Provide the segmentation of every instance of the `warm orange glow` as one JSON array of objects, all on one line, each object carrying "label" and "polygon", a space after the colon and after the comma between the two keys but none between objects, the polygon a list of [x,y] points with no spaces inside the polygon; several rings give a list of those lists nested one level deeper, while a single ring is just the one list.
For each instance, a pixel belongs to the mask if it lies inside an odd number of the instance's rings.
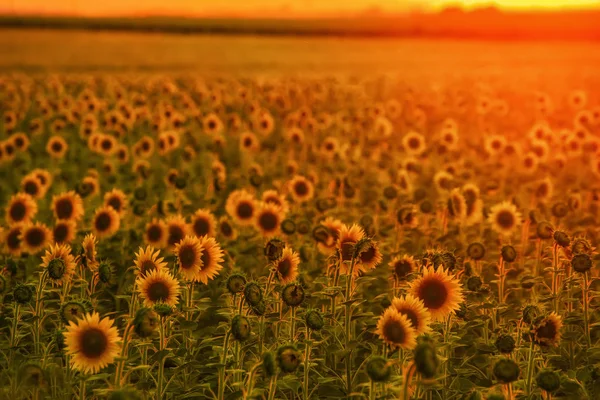
[{"label": "warm orange glow", "polygon": [[188,15],[192,16],[222,14],[245,16],[250,14],[258,16],[262,14],[269,16],[278,15],[284,16],[336,14],[353,13],[368,11],[388,12],[392,13],[413,10],[438,10],[449,5],[457,5],[468,8],[492,4],[504,9],[534,9],[589,8],[600,9],[600,0],[429,0],[329,0],[321,2],[317,1],[273,0],[228,0],[224,2],[215,2],[211,0],[171,0],[167,2],[163,0],[105,0],[101,1],[71,0],[0,0],[0,13],[39,13],[62,14],[105,15],[137,15],[141,14]]}]

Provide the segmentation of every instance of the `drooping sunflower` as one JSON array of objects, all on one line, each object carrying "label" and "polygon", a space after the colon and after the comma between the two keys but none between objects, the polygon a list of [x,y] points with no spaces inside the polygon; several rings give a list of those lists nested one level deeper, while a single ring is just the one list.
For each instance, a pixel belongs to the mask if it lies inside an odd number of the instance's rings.
[{"label": "drooping sunflower", "polygon": [[56,218],[60,220],[71,220],[78,221],[84,215],[83,201],[79,195],[73,191],[70,191],[54,196],[52,202],[52,209]]},{"label": "drooping sunflower", "polygon": [[98,264],[97,255],[97,249],[96,251],[97,240],[94,234],[90,233],[84,237],[82,244],[85,259],[87,267],[94,271]]},{"label": "drooping sunflower", "polygon": [[397,256],[389,263],[392,273],[392,277],[398,283],[406,281],[409,277],[417,271],[418,266],[416,261],[413,256],[405,255],[401,257]]},{"label": "drooping sunflower", "polygon": [[326,228],[328,235],[321,240],[318,241],[317,246],[319,250],[322,254],[329,255],[333,254],[335,252],[340,231],[343,225],[342,221],[331,217],[328,217],[319,224]]},{"label": "drooping sunflower", "polygon": [[393,298],[391,307],[395,308],[400,313],[406,316],[418,335],[426,333],[431,330],[430,326],[431,319],[430,312],[425,307],[422,300],[411,295],[407,294],[398,298]]},{"label": "drooping sunflower", "polygon": [[21,255],[23,249],[22,248],[21,233],[23,228],[23,224],[16,224],[9,227],[6,231],[2,232],[2,234],[5,250],[10,255],[17,257]]},{"label": "drooping sunflower", "polygon": [[254,222],[254,218],[256,211],[256,203],[254,198],[251,194],[244,190],[236,190],[229,195],[226,204],[226,211],[238,225],[250,225]]},{"label": "drooping sunflower", "polygon": [[294,250],[289,247],[285,247],[280,258],[275,261],[273,265],[281,283],[283,284],[287,284],[295,281],[298,276],[298,266],[300,262],[300,257]]},{"label": "drooping sunflower", "polygon": [[358,257],[358,266],[360,271],[365,272],[369,270],[373,269],[379,265],[383,259],[378,243],[372,240],[367,244],[366,248],[361,251]]},{"label": "drooping sunflower", "polygon": [[216,236],[217,223],[215,218],[211,211],[207,209],[199,209],[192,215],[191,220],[191,229],[196,237],[208,236],[212,237]]},{"label": "drooping sunflower", "polygon": [[384,342],[392,347],[399,347],[403,349],[413,349],[416,345],[416,331],[412,326],[410,321],[407,316],[400,313],[393,307],[389,307],[378,320],[377,327],[375,332]]},{"label": "drooping sunflower", "polygon": [[532,332],[534,340],[538,345],[553,347],[558,345],[561,337],[561,329],[563,325],[561,316],[553,312],[552,313],[536,322]]},{"label": "drooping sunflower", "polygon": [[41,223],[37,222],[34,224],[28,224],[24,225],[21,234],[21,240],[23,251],[27,252],[31,254],[35,254],[47,247],[53,241],[52,237],[52,233],[48,227]]},{"label": "drooping sunflower", "polygon": [[75,238],[77,232],[76,223],[71,220],[58,220],[55,224],[52,232],[53,238],[55,243],[62,244],[68,244],[72,242]]},{"label": "drooping sunflower", "polygon": [[66,244],[56,244],[51,246],[46,251],[42,259],[41,265],[46,271],[52,283],[61,286],[65,283],[70,281],[74,273],[76,265],[75,259],[71,252],[71,247]]},{"label": "drooping sunflower", "polygon": [[258,208],[255,214],[255,226],[265,238],[276,236],[279,232],[281,223],[285,217],[284,213],[280,207],[269,203],[262,203]]},{"label": "drooping sunflower", "polygon": [[224,254],[218,242],[213,238],[205,236],[200,239],[200,245],[202,250],[201,259],[202,263],[201,268],[197,275],[197,280],[208,285],[208,281],[215,278],[223,268],[221,264],[224,260]]},{"label": "drooping sunflower", "polygon": [[113,189],[112,191],[108,192],[104,195],[104,206],[108,207],[112,207],[119,215],[121,217],[124,215],[127,208],[127,197],[123,191],[119,189]]},{"label": "drooping sunflower", "polygon": [[71,321],[64,334],[65,338],[66,352],[71,355],[71,363],[74,369],[93,374],[99,372],[103,368],[114,362],[120,351],[120,337],[116,327],[113,326],[113,321],[109,318],[100,319],[99,313],[94,312],[77,321],[77,323]]},{"label": "drooping sunflower", "polygon": [[37,204],[31,196],[25,193],[17,193],[11,197],[7,206],[6,207],[6,220],[9,226],[11,225],[18,224],[29,223],[36,214],[38,210]]},{"label": "drooping sunflower", "polygon": [[501,235],[509,237],[521,223],[522,217],[516,206],[508,201],[504,201],[504,202],[497,204],[490,209],[490,213],[488,217],[488,221],[491,225],[492,229]]},{"label": "drooping sunflower", "polygon": [[197,281],[199,272],[203,266],[202,256],[203,252],[203,249],[200,243],[200,239],[194,236],[187,235],[175,245],[174,253],[177,257],[180,271],[184,278],[190,281]]},{"label": "drooping sunflower", "polygon": [[140,247],[138,253],[135,254],[135,259],[134,263],[136,275],[143,276],[152,271],[156,270],[167,269],[168,265],[160,255],[160,251],[149,245],[144,249]]},{"label": "drooping sunflower", "polygon": [[172,307],[178,304],[179,300],[180,287],[179,282],[167,269],[160,269],[151,271],[144,275],[140,275],[136,280],[136,284],[141,298],[143,300],[144,306],[151,307],[157,304],[165,304]]},{"label": "drooping sunflower", "polygon": [[305,177],[300,175],[295,175],[288,183],[288,189],[294,201],[298,203],[302,203],[308,201],[313,198],[314,192],[314,186],[312,182]]},{"label": "drooping sunflower", "polygon": [[165,221],[167,234],[166,239],[166,243],[169,249],[174,249],[175,245],[183,239],[189,232],[189,227],[184,218],[180,215],[172,215]]},{"label": "drooping sunflower", "polygon": [[120,218],[118,213],[111,207],[104,206],[97,209],[93,218],[92,223],[92,230],[97,238],[102,238],[109,237],[115,234],[119,230],[120,226]]},{"label": "drooping sunflower", "polygon": [[262,194],[261,199],[263,202],[273,204],[280,207],[285,214],[289,211],[289,204],[281,194],[275,190],[267,190]]},{"label": "drooping sunflower", "polygon": [[450,196],[448,200],[447,205],[448,212],[451,218],[460,223],[466,219],[467,213],[467,205],[466,200],[462,193],[461,193],[460,189],[456,188],[451,191]]},{"label": "drooping sunflower", "polygon": [[155,218],[146,224],[144,234],[144,241],[145,243],[154,247],[161,248],[165,247],[167,239],[168,233],[166,224],[161,220]]},{"label": "drooping sunflower", "polygon": [[68,150],[68,145],[64,138],[60,136],[52,136],[47,143],[46,150],[50,156],[55,159],[62,159],[65,155]]},{"label": "drooping sunflower", "polygon": [[437,321],[444,319],[449,314],[459,308],[460,304],[463,300],[463,293],[462,288],[458,280],[453,276],[449,274],[441,267],[435,269],[432,266],[424,268],[421,276],[410,283],[410,293],[414,296],[422,300],[424,305],[431,314],[432,320]]},{"label": "drooping sunflower", "polygon": [[[354,252],[354,248],[357,242],[364,238],[365,234],[363,229],[359,225],[355,224],[348,226],[344,224],[339,230],[337,244],[337,248],[340,253],[341,261],[349,261],[352,259]],[[342,262],[342,271],[346,271],[347,267]]]}]

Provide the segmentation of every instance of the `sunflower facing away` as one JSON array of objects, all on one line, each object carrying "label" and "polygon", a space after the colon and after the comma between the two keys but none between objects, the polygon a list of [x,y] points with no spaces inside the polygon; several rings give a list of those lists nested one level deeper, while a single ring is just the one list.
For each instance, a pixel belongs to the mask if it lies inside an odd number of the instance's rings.
[{"label": "sunflower facing away", "polygon": [[165,269],[155,270],[148,273],[144,276],[139,275],[136,281],[137,287],[141,298],[146,307],[151,307],[157,304],[166,304],[172,307],[176,305],[179,301],[179,295],[180,289],[178,280],[173,277],[169,271]]},{"label": "sunflower facing away", "polygon": [[[365,234],[363,229],[357,224],[350,225],[352,226],[343,225],[340,229],[338,235],[337,248],[340,253],[342,261],[351,261],[354,253],[354,248],[357,242],[364,238]],[[347,268],[342,262],[342,273],[347,272]]]},{"label": "sunflower facing away", "polygon": [[399,347],[405,349],[413,349],[416,345],[416,331],[412,326],[410,320],[404,315],[400,313],[394,308],[390,307],[384,311],[383,315],[379,318],[375,332],[384,342],[392,347]]},{"label": "sunflower facing away", "polygon": [[114,321],[109,318],[100,319],[99,314],[94,312],[75,322],[70,322],[64,335],[65,337],[66,352],[71,355],[71,363],[74,369],[89,373],[95,374],[105,367],[114,362],[120,350],[120,337],[117,328],[112,325]]},{"label": "sunflower facing away", "polygon": [[71,246],[64,244],[56,244],[47,249],[42,259],[41,266],[46,269],[46,271],[51,282],[60,286],[64,283],[69,281],[73,275],[75,270],[76,264],[74,256],[71,253]]},{"label": "sunflower facing away", "polygon": [[442,320],[452,312],[458,309],[460,304],[463,300],[462,288],[458,280],[441,268],[435,269],[432,266],[423,268],[423,274],[410,284],[410,293],[414,296],[422,300],[424,305],[431,314],[432,320],[437,321]]},{"label": "sunflower facing away", "polygon": [[97,256],[97,252],[96,248],[97,240],[94,234],[90,233],[85,236],[82,245],[87,266],[87,267],[93,271],[98,264]]}]

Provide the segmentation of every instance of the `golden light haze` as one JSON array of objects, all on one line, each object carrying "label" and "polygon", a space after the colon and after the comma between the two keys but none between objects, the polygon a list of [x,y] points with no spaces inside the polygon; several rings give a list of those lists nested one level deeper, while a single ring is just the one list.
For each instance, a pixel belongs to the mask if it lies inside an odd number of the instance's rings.
[{"label": "golden light haze", "polygon": [[436,10],[448,5],[461,5],[466,8],[490,4],[494,4],[501,8],[510,9],[523,9],[600,8],[600,0],[453,0],[287,0],[226,0],[219,2],[211,0],[105,0],[99,1],[77,0],[0,0],[0,12],[21,13],[108,15],[171,14],[195,16],[221,14],[261,16],[260,13],[290,15],[313,15],[337,13],[352,13],[375,9],[385,12],[398,12],[417,9],[426,10]]}]

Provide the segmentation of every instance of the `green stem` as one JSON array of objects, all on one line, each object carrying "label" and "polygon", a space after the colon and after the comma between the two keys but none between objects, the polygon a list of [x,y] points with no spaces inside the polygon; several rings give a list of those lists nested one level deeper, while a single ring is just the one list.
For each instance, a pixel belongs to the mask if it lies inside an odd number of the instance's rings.
[{"label": "green stem", "polygon": [[[353,255],[347,277],[346,283],[345,304],[345,349],[349,349],[351,330],[351,312],[352,314],[351,305],[351,292],[353,277],[353,271],[355,264],[355,258]],[[352,351],[349,350],[345,360],[346,368],[346,381],[347,397],[352,393],[352,378],[351,374],[352,370]]]},{"label": "green stem", "polygon": [[527,380],[526,389],[527,395],[531,395],[531,389],[534,366],[534,362],[535,358],[534,349],[535,344],[532,338],[528,356],[529,358],[527,374]]},{"label": "green stem", "polygon": [[410,399],[409,392],[410,382],[414,373],[416,369],[415,363],[411,363],[406,373],[403,384],[404,385],[403,390],[403,400],[408,400]]},{"label": "green stem", "polygon": [[558,314],[559,303],[558,298],[558,245],[554,243],[553,248],[553,260],[552,283],[552,287],[553,303],[554,311]]},{"label": "green stem", "polygon": [[[163,392],[164,386],[164,357],[161,353],[159,360],[159,369],[158,374],[157,391],[158,399],[162,399]],[[159,337],[160,342],[159,345],[159,351],[163,351],[165,348],[165,318],[160,316]]]},{"label": "green stem", "polygon": [[[41,301],[44,286],[46,281],[47,271],[44,271],[41,276],[38,285],[36,293],[35,306],[34,332],[34,344],[35,354],[39,354],[40,330],[41,330],[40,323],[43,314],[42,299]],[[62,284],[66,284],[66,282]]]},{"label": "green stem", "polygon": [[219,371],[218,384],[218,400],[224,400],[225,384],[225,373],[227,357],[228,347],[230,335],[230,332],[228,331],[225,336],[223,348],[223,352],[221,362],[221,366]]},{"label": "green stem", "polygon": [[369,393],[369,400],[375,400],[376,398],[376,394],[375,383],[372,379],[370,382]]},{"label": "green stem", "polygon": [[582,292],[582,299],[584,311],[584,326],[587,343],[588,349],[591,349],[592,346],[589,325],[589,304],[588,299],[589,301],[588,294],[589,286],[588,277],[588,273],[586,270],[583,275],[584,281]]},{"label": "green stem", "polygon": [[276,388],[277,375],[275,375],[271,377],[271,380],[269,386],[269,391],[268,400],[275,400]]},{"label": "green stem", "polygon": [[292,307],[291,311],[290,326],[290,340],[293,344],[294,341],[295,335],[295,321],[296,311],[296,307]]},{"label": "green stem", "polygon": [[129,337],[130,333],[133,328],[130,321],[126,327],[123,338],[123,343],[121,353],[121,359],[117,364],[115,376],[115,387],[121,387],[122,381],[122,376],[124,368],[125,361],[127,357],[127,353],[129,341]]},{"label": "green stem", "polygon": [[80,389],[79,400],[84,400],[86,397],[86,379],[83,375],[81,378],[80,387]]},{"label": "green stem", "polygon": [[307,327],[305,355],[305,362],[304,373],[303,388],[304,400],[309,400],[309,394],[308,390],[309,386],[309,381],[310,359],[310,346],[311,348],[310,336],[311,332],[309,328]]}]

